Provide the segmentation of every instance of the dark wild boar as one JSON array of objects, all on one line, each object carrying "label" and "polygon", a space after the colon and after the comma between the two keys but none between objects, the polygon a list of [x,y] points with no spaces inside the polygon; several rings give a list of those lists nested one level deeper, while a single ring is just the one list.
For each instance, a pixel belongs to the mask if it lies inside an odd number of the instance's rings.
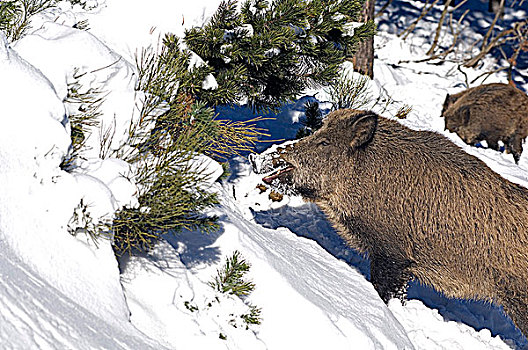
[{"label": "dark wild boar", "polygon": [[395,121],[388,120],[370,112],[351,110],[339,110],[328,115],[323,127],[314,134],[275,152],[276,159],[264,161],[263,168],[283,167],[274,174],[264,178],[265,182],[292,189],[321,208],[342,237],[355,249],[368,253],[371,263],[371,281],[385,303],[392,297],[402,296],[409,279],[415,278],[450,297],[491,301],[501,305],[522,332],[528,336],[528,190],[506,180],[491,170],[480,160],[466,153],[443,136],[433,132],[411,130]]},{"label": "dark wild boar", "polygon": [[528,134],[528,96],[516,88],[507,84],[493,83],[474,87],[453,95],[447,95],[443,106],[442,115],[445,119],[446,129],[459,135],[464,142],[473,145],[485,139],[489,148],[500,151],[499,140],[504,143],[506,151],[513,154],[514,159],[517,164],[523,151],[522,143]]}]

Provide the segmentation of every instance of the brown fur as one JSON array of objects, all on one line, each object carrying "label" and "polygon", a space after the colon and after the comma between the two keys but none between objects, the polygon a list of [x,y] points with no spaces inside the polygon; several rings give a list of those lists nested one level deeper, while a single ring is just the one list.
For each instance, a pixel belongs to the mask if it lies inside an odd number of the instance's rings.
[{"label": "brown fur", "polygon": [[372,283],[385,301],[398,295],[412,276],[451,297],[492,301],[504,306],[505,311],[524,334],[528,334],[528,190],[504,179],[487,167],[482,161],[466,153],[441,135],[432,132],[411,130],[398,123],[378,116],[370,112],[340,110],[330,114],[319,131],[293,145],[279,151],[280,157],[295,168],[281,176],[281,182],[293,187],[307,199],[318,204],[341,235],[353,248],[368,252],[371,262]]},{"label": "brown fur", "polygon": [[442,115],[445,119],[446,129],[457,133],[465,143],[473,145],[483,140],[487,141],[489,148],[499,150],[498,142],[502,141],[505,145],[506,151],[512,153],[517,164],[523,149],[522,141],[528,134],[528,96],[511,85],[496,83],[474,87],[453,95],[447,95],[443,106]]}]

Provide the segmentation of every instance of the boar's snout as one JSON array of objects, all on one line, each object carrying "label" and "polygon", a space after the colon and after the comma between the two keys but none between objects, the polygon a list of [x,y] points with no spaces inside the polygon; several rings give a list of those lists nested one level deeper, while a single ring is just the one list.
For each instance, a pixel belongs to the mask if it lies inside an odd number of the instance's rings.
[{"label": "boar's snout", "polygon": [[288,144],[281,146],[272,146],[271,148],[260,154],[250,154],[248,158],[251,164],[253,171],[257,174],[264,174],[276,171],[277,169],[281,169],[289,167],[291,165],[283,159],[283,154],[292,150],[293,150],[293,145],[290,141]]},{"label": "boar's snout", "polygon": [[286,166],[277,170],[269,176],[265,176],[262,180],[267,184],[272,185],[275,179],[279,179],[280,182],[288,182],[289,177],[291,172],[294,168],[291,164],[287,163],[286,162]]},{"label": "boar's snout", "polygon": [[292,186],[292,176],[291,172],[295,167],[283,158],[287,153],[293,151],[293,143],[290,142],[279,146],[274,146],[261,154],[253,154],[248,157],[254,172],[258,174],[262,174],[267,175],[262,178],[263,182],[285,194],[292,194],[295,192]]}]

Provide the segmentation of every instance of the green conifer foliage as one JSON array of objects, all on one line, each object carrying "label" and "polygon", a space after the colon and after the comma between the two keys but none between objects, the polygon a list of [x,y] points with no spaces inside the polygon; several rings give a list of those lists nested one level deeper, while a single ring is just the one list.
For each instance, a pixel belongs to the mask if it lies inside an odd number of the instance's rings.
[{"label": "green conifer foliage", "polygon": [[17,17],[19,12],[19,8],[15,2],[0,2],[0,30],[7,34],[8,30],[11,28]]},{"label": "green conifer foliage", "polygon": [[312,134],[323,126],[323,118],[321,110],[320,110],[318,102],[315,101],[313,102],[308,101],[304,106],[305,108],[305,118],[301,122],[304,126],[297,131],[296,138],[299,139]]},{"label": "green conifer foliage", "polygon": [[29,30],[30,17],[49,8],[55,6],[58,0],[16,0],[14,1],[4,1],[0,2],[0,31],[3,31],[6,36],[11,42],[19,39]]},{"label": "green conifer foliage", "polygon": [[319,87],[329,84],[338,72],[340,63],[347,57],[352,57],[359,42],[374,34],[374,22],[368,22],[352,30],[349,25],[357,19],[361,9],[361,0],[274,0],[270,2],[266,0],[248,0],[243,3],[239,12],[236,0],[227,0],[222,2],[211,20],[202,28],[196,28],[186,31],[184,39],[188,47],[206,61],[211,68],[219,86],[214,92],[201,91],[198,98],[212,105],[231,103],[245,101],[256,110],[275,109],[284,103],[295,99],[302,90],[308,87]]},{"label": "green conifer foliage", "polygon": [[217,275],[214,280],[210,285],[219,292],[233,294],[240,297],[249,295],[254,290],[255,286],[252,282],[244,280],[244,275],[249,271],[250,266],[238,251],[234,251],[231,257],[228,258],[222,269],[217,271]]},{"label": "green conifer foliage", "polygon": [[[234,251],[231,257],[228,257],[222,269],[218,270],[214,282],[210,282],[209,285],[219,292],[231,294],[243,299],[242,300],[254,291],[255,285],[253,282],[245,280],[244,276],[250,269],[251,265],[244,259],[239,251]],[[261,309],[251,304],[246,302],[249,312],[240,316],[247,325],[253,324],[257,325],[261,323]]]},{"label": "green conifer foliage", "polygon": [[203,215],[204,210],[218,204],[217,196],[209,190],[210,185],[206,181],[209,175],[207,168],[196,161],[198,155],[205,154],[219,160],[250,149],[264,131],[254,125],[259,119],[237,122],[216,119],[214,109],[196,98],[206,76],[212,71],[207,65],[191,66],[191,53],[180,48],[178,38],[168,34],[164,39],[160,50],[146,49],[137,57],[138,77],[137,90],[144,92],[139,122],[131,126],[130,137],[120,154],[113,155],[129,162],[134,170],[133,179],[138,187],[138,207],[125,207],[117,211],[109,228],[113,233],[114,248],[117,254],[147,251],[166,233],[176,233],[184,229],[209,232],[217,229],[216,217]]}]

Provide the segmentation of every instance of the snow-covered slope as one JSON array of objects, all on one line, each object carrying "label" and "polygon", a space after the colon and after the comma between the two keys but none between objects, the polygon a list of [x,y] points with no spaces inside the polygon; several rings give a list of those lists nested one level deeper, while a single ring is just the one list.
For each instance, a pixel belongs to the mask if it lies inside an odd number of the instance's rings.
[{"label": "snow-covered slope", "polygon": [[97,208],[112,211],[111,199],[105,191],[106,187],[99,181],[69,174],[59,169],[59,165],[70,144],[68,125],[64,107],[49,79],[7,45],[4,35],[0,33],[0,93],[1,103],[0,124],[0,236],[2,285],[0,294],[2,299],[0,332],[2,344],[7,348],[64,348],[78,343],[80,348],[110,347],[114,344],[151,347],[154,342],[146,341],[128,322],[128,310],[120,283],[118,267],[109,241],[101,241],[96,249],[85,237],[77,238],[69,234],[66,226],[83,195],[89,192],[98,199]]},{"label": "snow-covered slope", "polygon": [[[62,292],[49,282],[47,276],[41,272],[35,272],[4,244],[0,244],[1,253],[0,260],[0,275],[2,279],[0,286],[0,348],[5,349],[121,349],[163,349],[162,345],[148,338],[129,323],[122,320],[117,320],[108,312],[102,313],[95,304],[89,310],[90,303],[86,301],[79,302],[79,296],[85,298],[89,297],[89,290],[77,291],[77,295]],[[88,289],[97,286],[97,281],[88,282],[69,277],[62,279],[75,286],[83,286]],[[110,293],[109,289],[103,287],[99,289]],[[99,301],[104,304],[105,300],[99,297]],[[113,299],[109,294],[106,299]]]},{"label": "snow-covered slope", "polygon": [[[97,246],[81,232],[72,237],[72,215],[82,198],[94,220],[103,219],[123,204],[134,204],[134,186],[122,175],[128,172],[128,164],[116,158],[99,159],[99,154],[118,148],[126,136],[127,125],[137,116],[138,95],[135,91],[134,52],[159,41],[159,35],[167,31],[182,35],[184,28],[201,24],[215,11],[218,0],[198,0],[188,3],[160,0],[151,1],[95,0],[85,2],[96,7],[90,11],[66,2],[33,18],[34,31],[10,47],[0,33],[0,272],[3,282],[0,288],[0,347],[18,349],[43,348],[104,349],[286,349],[509,349],[508,345],[485,329],[478,331],[462,323],[447,320],[417,299],[402,305],[395,299],[386,307],[364,275],[368,274],[365,260],[346,247],[317,208],[291,196],[276,204],[254,187],[261,181],[243,158],[232,159],[232,176],[211,186],[221,197],[221,205],[212,212],[220,217],[221,231],[208,235],[190,231],[168,238],[147,255],[121,259],[119,268],[108,240],[100,239]],[[376,39],[377,55],[374,80],[369,88],[373,95],[386,93],[397,101],[385,114],[389,116],[403,102],[415,108],[404,125],[445,133],[439,116],[445,93],[459,91],[464,78],[452,65],[403,64],[399,61],[423,56],[425,48],[399,40],[385,25]],[[87,89],[92,88],[107,93],[100,118],[102,132],[94,129],[81,167],[71,174],[58,167],[70,144],[65,99],[68,85],[77,80]],[[216,292],[209,284],[226,258],[237,249],[251,265],[250,276],[257,288],[246,300]],[[465,145],[456,135],[446,133],[457,145],[487,162],[493,169],[512,181],[528,186],[528,160],[525,154],[517,167],[509,155]],[[275,121],[264,121],[274,139],[294,137],[306,98],[285,107]],[[500,315],[488,322],[489,308],[453,306],[473,320],[473,327],[494,327],[495,331],[522,344],[523,340]],[[247,302],[262,308],[262,324],[246,328],[238,316],[247,311]],[[413,293],[446,314],[453,310],[437,293],[415,289]],[[246,108],[220,110],[223,118],[241,119],[250,117]],[[86,18],[91,29],[84,32],[71,27]],[[322,101],[326,101],[324,90],[306,93]],[[110,144],[103,142],[103,134],[113,134]],[[487,81],[505,79],[499,73]],[[477,70],[465,73],[476,77]]]},{"label": "snow-covered slope", "polygon": [[[287,229],[269,230],[249,221],[251,213],[242,214],[235,203],[223,192],[223,204],[216,213],[221,216],[222,233],[205,239],[193,231],[170,240],[178,249],[162,244],[146,258],[132,258],[126,265],[123,282],[132,314],[133,323],[167,341],[170,346],[186,349],[204,348],[256,349],[317,348],[347,349],[356,346],[363,349],[413,349],[412,344],[403,328],[379,298],[373,288],[356,270],[345,263],[335,259],[314,242],[297,236]],[[211,261],[219,262],[235,250],[239,250],[252,265],[250,277],[257,287],[250,297],[250,301],[262,309],[262,324],[248,330],[233,327],[228,321],[238,308],[235,301],[221,298],[218,306],[208,307],[209,303],[219,297],[206,283],[213,280],[216,266]],[[199,310],[191,311],[185,306],[187,301]],[[203,257],[192,249],[205,250]],[[218,339],[220,334],[227,335],[227,340]]]}]

